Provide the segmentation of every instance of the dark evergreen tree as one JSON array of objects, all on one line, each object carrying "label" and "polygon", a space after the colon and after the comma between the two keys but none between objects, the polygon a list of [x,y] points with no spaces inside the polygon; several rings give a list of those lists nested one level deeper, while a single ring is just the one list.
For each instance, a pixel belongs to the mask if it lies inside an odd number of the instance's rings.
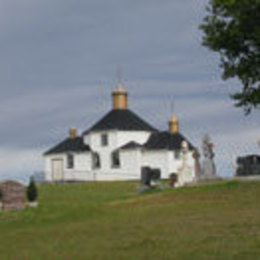
[{"label": "dark evergreen tree", "polygon": [[32,176],[30,179],[30,182],[27,188],[27,198],[29,202],[32,202],[37,201],[38,193],[37,187],[33,178]]}]

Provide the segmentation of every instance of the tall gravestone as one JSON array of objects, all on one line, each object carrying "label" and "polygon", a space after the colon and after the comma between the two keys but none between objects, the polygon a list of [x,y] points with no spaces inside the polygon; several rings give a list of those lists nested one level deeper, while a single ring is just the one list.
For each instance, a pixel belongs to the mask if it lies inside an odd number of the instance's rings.
[{"label": "tall gravestone", "polygon": [[203,156],[202,167],[202,176],[200,176],[204,179],[212,179],[217,178],[216,172],[216,168],[214,160],[215,155],[213,151],[213,143],[212,143],[210,138],[209,135],[205,135],[203,138],[202,145]]},{"label": "tall gravestone", "polygon": [[183,141],[181,145],[181,149],[182,153],[181,154],[182,165],[181,166],[178,170],[178,186],[183,186],[185,183],[190,182],[191,182],[192,176],[192,169],[188,163],[188,143],[185,141]]},{"label": "tall gravestone", "polygon": [[199,149],[195,149],[192,155],[194,160],[194,166],[195,180],[198,181],[200,180],[201,176],[201,169],[200,158],[200,154],[198,150]]}]

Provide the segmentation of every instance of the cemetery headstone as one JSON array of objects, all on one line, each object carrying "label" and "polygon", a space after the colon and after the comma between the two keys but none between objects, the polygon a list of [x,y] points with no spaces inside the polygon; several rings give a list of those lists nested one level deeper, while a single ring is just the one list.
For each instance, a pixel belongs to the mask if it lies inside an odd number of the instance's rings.
[{"label": "cemetery headstone", "polygon": [[189,181],[193,178],[191,178],[192,173],[192,169],[188,163],[188,143],[185,141],[183,141],[181,145],[181,149],[182,151],[181,156],[182,164],[180,168],[178,170],[178,186],[183,186],[187,181],[188,179]]},{"label": "cemetery headstone", "polygon": [[215,155],[213,151],[213,148],[214,146],[208,134],[203,137],[202,145],[203,157],[204,157],[202,163],[202,175],[203,179],[210,179],[215,178],[217,177],[216,172],[216,168],[214,160]]},{"label": "cemetery headstone", "polygon": [[194,159],[194,168],[195,176],[196,180],[199,180],[201,176],[201,171],[200,158],[200,154],[198,150],[199,149],[195,149],[192,155]]},{"label": "cemetery headstone", "polygon": [[16,181],[8,180],[9,181],[4,181],[4,182],[0,184],[0,188],[2,192],[2,209],[5,210],[20,210],[24,209],[26,204],[25,201],[25,186],[20,183]]},{"label": "cemetery headstone", "polygon": [[176,173],[171,173],[170,176],[170,180],[169,178],[170,182],[170,187],[174,188],[176,184],[178,181],[178,174]]},{"label": "cemetery headstone", "polygon": [[247,155],[249,156],[242,157],[238,157],[237,160],[237,166],[236,175],[239,176],[245,176],[256,175],[260,175],[260,156],[258,155]]},{"label": "cemetery headstone", "polygon": [[163,188],[163,187],[160,181],[161,177],[161,173],[160,169],[153,169],[149,167],[142,167],[141,172],[141,183],[138,189],[138,193],[142,193],[147,190],[149,190],[155,188]]}]

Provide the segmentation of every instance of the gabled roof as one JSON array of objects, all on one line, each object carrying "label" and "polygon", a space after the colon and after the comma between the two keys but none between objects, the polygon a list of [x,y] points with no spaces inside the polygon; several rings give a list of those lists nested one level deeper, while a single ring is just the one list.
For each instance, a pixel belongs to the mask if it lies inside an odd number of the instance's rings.
[{"label": "gabled roof", "polygon": [[127,109],[115,109],[113,110],[112,110],[108,113],[99,121],[86,131],[82,134],[86,134],[92,131],[114,130],[131,131],[148,131],[153,132],[157,130],[142,119],[133,112]]},{"label": "gabled roof", "polygon": [[145,149],[150,150],[161,150],[165,149],[170,150],[180,150],[182,141],[186,141],[188,144],[189,151],[194,149],[194,146],[184,137],[179,133],[172,134],[168,132],[156,132],[152,134],[144,146]]},{"label": "gabled roof", "polygon": [[70,152],[84,152],[91,151],[90,147],[89,146],[84,144],[83,139],[82,137],[77,137],[74,139],[68,138],[63,141],[46,152],[45,151],[44,155],[56,154]]},{"label": "gabled roof", "polygon": [[128,143],[119,148],[121,150],[133,149],[137,148],[141,148],[144,147],[140,144],[134,141],[132,141]]}]

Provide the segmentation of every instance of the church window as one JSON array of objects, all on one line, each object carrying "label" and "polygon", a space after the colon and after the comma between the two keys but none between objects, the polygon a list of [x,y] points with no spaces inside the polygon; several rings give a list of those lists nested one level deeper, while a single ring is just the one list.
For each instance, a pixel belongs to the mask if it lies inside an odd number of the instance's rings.
[{"label": "church window", "polygon": [[73,169],[74,167],[74,155],[72,154],[67,154],[67,168],[69,169]]},{"label": "church window", "polygon": [[92,167],[93,169],[97,169],[101,168],[101,164],[100,157],[98,153],[93,153],[92,156]]},{"label": "church window", "polygon": [[118,151],[117,151],[115,152],[114,152],[111,154],[112,168],[119,168],[121,163],[120,162],[120,156]]},{"label": "church window", "polygon": [[101,145],[104,146],[108,146],[108,135],[106,134],[102,134],[101,137]]}]

